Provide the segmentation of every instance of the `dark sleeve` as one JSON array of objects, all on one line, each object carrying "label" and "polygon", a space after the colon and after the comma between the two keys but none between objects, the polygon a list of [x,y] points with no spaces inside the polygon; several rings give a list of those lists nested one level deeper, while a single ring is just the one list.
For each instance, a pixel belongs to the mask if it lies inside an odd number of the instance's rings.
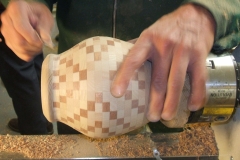
[{"label": "dark sleeve", "polygon": [[1,2],[1,0],[0,3],[0,12],[1,14],[3,10],[4,12],[5,8],[4,6]]},{"label": "dark sleeve", "polygon": [[216,23],[216,27],[215,40],[213,47],[213,52],[217,53],[221,53],[222,51],[230,49],[236,46],[240,43],[240,1],[238,0],[185,0],[184,3],[192,3],[197,4],[204,7],[205,8],[212,14],[214,18]]}]

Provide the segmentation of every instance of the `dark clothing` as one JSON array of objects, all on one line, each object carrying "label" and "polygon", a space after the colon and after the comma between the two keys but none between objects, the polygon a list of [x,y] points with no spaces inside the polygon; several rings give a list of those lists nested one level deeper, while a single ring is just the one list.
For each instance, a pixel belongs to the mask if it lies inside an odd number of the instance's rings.
[{"label": "dark clothing", "polygon": [[[34,60],[30,62],[26,62],[17,57],[6,45],[4,41],[0,43],[0,75],[8,93],[12,100],[14,108],[18,118],[18,122],[19,128],[21,134],[47,134],[47,121],[43,114],[42,109],[41,103],[40,82],[41,66],[43,59],[43,53],[34,58]],[[0,35],[0,38],[4,38]]]},{"label": "dark clothing", "polygon": [[[216,53],[226,50],[238,45],[240,41],[239,23],[240,17],[240,4],[239,0],[170,0],[117,0],[116,21],[116,38],[123,40],[129,40],[138,37],[142,31],[153,23],[162,16],[178,8],[181,4],[188,3],[192,3],[200,5],[206,8],[213,16],[216,22],[216,26],[215,41],[213,47],[213,51]],[[57,7],[57,22],[60,34],[59,37],[59,53],[65,51],[81,41],[90,37],[97,36],[108,36],[112,37],[113,25],[113,20],[114,0],[60,0],[35,0],[46,4],[51,8],[53,3],[58,2]],[[7,5],[6,0],[3,0]]]},{"label": "dark clothing", "polygon": [[[162,16],[176,9],[182,4],[187,3],[192,3],[200,5],[206,8],[213,16],[216,22],[216,27],[215,42],[212,48],[217,52],[221,52],[222,50],[229,49],[239,44],[240,40],[239,24],[240,14],[240,4],[239,0],[195,0],[170,0],[172,1],[164,0],[117,0],[116,27],[116,38],[127,40],[138,37],[142,31],[153,23]],[[57,22],[60,34],[59,47],[59,53],[65,51],[81,41],[90,37],[97,36],[112,36],[113,24],[113,18],[114,0],[60,0],[34,0],[36,1],[44,3],[51,9],[53,4],[57,2]],[[5,7],[9,2],[9,0],[0,0]]]},{"label": "dark clothing", "polygon": [[[114,0],[72,0],[70,0],[67,4],[65,0],[58,0],[57,11],[57,22],[59,29],[59,53],[61,53],[69,48],[85,39],[95,36],[106,36],[113,37],[113,12]],[[159,0],[154,0],[150,1],[146,0],[140,0],[136,1],[130,0],[117,0],[116,21],[116,38],[127,41],[138,37],[142,31],[148,27],[152,24],[163,15],[168,13],[172,11],[178,7],[182,2],[178,0],[167,1]],[[161,9],[159,8],[161,5]]]}]

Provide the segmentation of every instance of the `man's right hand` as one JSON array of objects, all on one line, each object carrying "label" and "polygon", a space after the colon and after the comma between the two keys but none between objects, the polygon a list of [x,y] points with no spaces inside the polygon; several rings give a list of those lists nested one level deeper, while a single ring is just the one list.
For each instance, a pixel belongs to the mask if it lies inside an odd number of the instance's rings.
[{"label": "man's right hand", "polygon": [[49,9],[44,4],[36,2],[28,2],[21,0],[14,0],[9,3],[6,10],[1,14],[2,27],[1,25],[1,32],[5,39],[6,44],[18,57],[25,61],[31,61],[37,54],[41,53],[43,45],[43,41],[49,41],[50,35],[51,30],[54,24],[54,20],[52,15]]},{"label": "man's right hand", "polygon": [[192,3],[188,3],[181,6],[173,12],[162,17],[149,27],[143,31],[133,47],[131,49],[119,68],[111,87],[111,92],[113,96],[120,97],[124,95],[128,87],[129,82],[136,70],[140,68],[146,60],[150,60],[152,63],[152,71],[150,91],[150,102],[147,117],[149,121],[156,122],[160,120],[170,121],[177,116],[178,104],[180,103],[182,91],[184,86],[186,75],[188,73],[190,79],[191,91],[188,101],[188,109],[191,111],[199,110],[204,104],[206,100],[206,87],[207,73],[205,63],[206,63],[206,59],[213,45],[214,41],[216,25],[214,18],[210,12],[203,7]]}]

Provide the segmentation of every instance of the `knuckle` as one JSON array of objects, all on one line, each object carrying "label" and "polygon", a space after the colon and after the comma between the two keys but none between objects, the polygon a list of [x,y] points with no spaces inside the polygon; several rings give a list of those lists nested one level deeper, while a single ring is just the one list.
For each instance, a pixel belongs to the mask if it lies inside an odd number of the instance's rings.
[{"label": "knuckle", "polygon": [[26,41],[21,38],[17,38],[19,39],[15,39],[15,43],[14,44],[20,48],[26,48],[27,44],[28,45],[27,41]]}]

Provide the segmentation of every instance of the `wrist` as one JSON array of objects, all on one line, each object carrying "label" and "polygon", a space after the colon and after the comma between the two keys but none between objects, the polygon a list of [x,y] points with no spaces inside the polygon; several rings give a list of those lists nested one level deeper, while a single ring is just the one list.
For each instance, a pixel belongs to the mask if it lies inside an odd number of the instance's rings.
[{"label": "wrist", "polygon": [[203,15],[204,15],[207,21],[211,24],[212,24],[212,25],[214,28],[215,31],[216,24],[215,20],[213,16],[210,11],[209,11],[205,8],[202,6],[196,4],[192,4],[196,9],[197,11],[198,9],[198,13],[199,12]]},{"label": "wrist", "polygon": [[178,9],[181,10],[182,10],[184,14],[181,16],[185,18],[188,17],[194,21],[198,21],[198,23],[196,23],[196,25],[201,24],[203,28],[207,28],[211,30],[214,34],[214,38],[215,37],[216,31],[216,22],[213,15],[212,16],[211,12],[204,7],[200,5],[192,3],[187,3],[183,5]]}]

